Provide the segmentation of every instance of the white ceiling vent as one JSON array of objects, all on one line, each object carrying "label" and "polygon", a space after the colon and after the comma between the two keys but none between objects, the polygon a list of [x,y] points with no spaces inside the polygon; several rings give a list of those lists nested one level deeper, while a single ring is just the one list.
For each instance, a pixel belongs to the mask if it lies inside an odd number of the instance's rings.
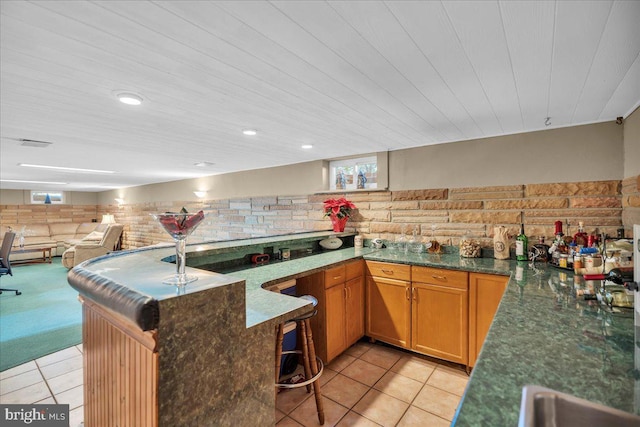
[{"label": "white ceiling vent", "polygon": [[37,140],[25,139],[20,139],[18,140],[22,143],[19,145],[23,146],[41,148],[45,148],[53,144],[52,142],[41,141]]}]

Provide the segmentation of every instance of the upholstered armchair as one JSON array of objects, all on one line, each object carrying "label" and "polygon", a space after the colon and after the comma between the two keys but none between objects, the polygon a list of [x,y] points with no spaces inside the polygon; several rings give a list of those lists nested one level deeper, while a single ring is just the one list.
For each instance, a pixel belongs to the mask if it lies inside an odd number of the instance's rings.
[{"label": "upholstered armchair", "polygon": [[118,243],[123,230],[123,225],[119,224],[111,224],[104,233],[102,240],[98,242],[86,241],[82,241],[71,247],[64,252],[62,258],[62,264],[69,269],[77,265],[86,260],[107,254],[115,249]]}]

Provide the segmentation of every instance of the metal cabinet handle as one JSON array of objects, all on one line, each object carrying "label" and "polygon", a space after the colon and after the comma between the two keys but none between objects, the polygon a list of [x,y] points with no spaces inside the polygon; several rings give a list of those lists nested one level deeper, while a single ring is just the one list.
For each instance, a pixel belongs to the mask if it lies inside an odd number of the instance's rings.
[{"label": "metal cabinet handle", "polygon": [[347,288],[344,288],[344,293],[345,299],[348,299],[348,293]]},{"label": "metal cabinet handle", "polygon": [[407,287],[405,288],[406,292],[406,299],[409,300],[410,300],[410,291],[409,287]]},{"label": "metal cabinet handle", "polygon": [[335,276],[334,275],[333,280],[337,280],[341,278],[341,276]]},{"label": "metal cabinet handle", "polygon": [[381,271],[386,274],[392,274],[394,273],[393,270],[382,269]]},{"label": "metal cabinet handle", "polygon": [[434,274],[433,276],[432,274],[432,278],[439,280],[446,280],[446,277],[445,276],[441,276],[437,275]]}]

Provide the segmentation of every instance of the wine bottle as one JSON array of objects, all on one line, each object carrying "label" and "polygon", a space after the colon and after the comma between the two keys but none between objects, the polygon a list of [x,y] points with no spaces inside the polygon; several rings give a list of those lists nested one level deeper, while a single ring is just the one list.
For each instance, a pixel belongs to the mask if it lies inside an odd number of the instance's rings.
[{"label": "wine bottle", "polygon": [[519,261],[528,261],[528,239],[524,231],[524,226],[525,225],[521,224],[520,232],[516,238],[516,259]]},{"label": "wine bottle", "polygon": [[605,279],[613,282],[617,284],[621,285],[627,282],[633,281],[634,273],[633,267],[622,267],[620,268],[615,268],[609,271],[609,273],[605,274]]}]

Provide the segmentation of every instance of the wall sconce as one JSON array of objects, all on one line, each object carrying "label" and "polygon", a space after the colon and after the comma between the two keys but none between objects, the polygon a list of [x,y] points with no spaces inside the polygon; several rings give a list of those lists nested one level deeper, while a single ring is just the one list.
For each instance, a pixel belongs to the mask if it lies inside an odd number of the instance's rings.
[{"label": "wall sconce", "polygon": [[102,219],[101,224],[114,224],[116,223],[115,218],[113,214],[104,214],[103,216],[102,214]]},{"label": "wall sconce", "polygon": [[125,200],[122,198],[115,198],[114,200],[119,204],[117,205],[121,205],[125,203]]},{"label": "wall sconce", "polygon": [[206,196],[207,192],[205,191],[193,191],[194,195],[199,198],[204,198]]}]

